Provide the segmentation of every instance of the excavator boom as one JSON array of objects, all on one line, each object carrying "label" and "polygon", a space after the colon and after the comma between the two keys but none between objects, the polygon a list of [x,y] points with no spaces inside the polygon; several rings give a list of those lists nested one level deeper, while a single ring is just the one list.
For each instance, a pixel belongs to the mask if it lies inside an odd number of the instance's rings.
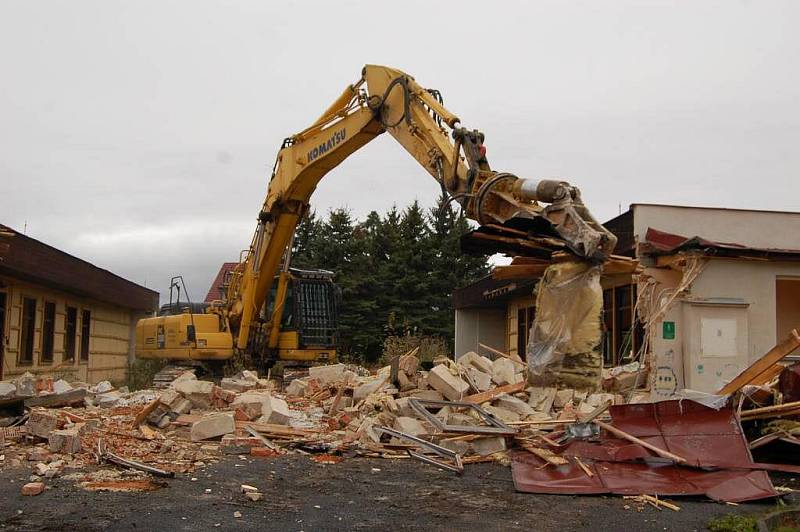
[{"label": "excavator boom", "polygon": [[[458,116],[446,109],[438,91],[423,88],[412,77],[397,69],[367,64],[356,83],[348,86],[308,128],[284,140],[276,160],[251,244],[244,259],[232,273],[225,305],[216,309],[223,330],[230,331],[236,349],[258,354],[278,348],[281,313],[290,276],[289,270],[291,243],[297,224],[309,207],[310,199],[320,180],[353,153],[381,134],[388,133],[438,182],[443,192],[460,205],[466,215],[481,225],[483,239],[498,242],[522,242],[520,253],[529,252],[547,256],[554,250],[568,249],[578,257],[593,262],[602,262],[609,256],[617,239],[596,221],[583,204],[577,188],[561,180],[530,180],[490,169],[482,132],[462,127]],[[261,313],[277,278],[272,314],[262,319]]]}]

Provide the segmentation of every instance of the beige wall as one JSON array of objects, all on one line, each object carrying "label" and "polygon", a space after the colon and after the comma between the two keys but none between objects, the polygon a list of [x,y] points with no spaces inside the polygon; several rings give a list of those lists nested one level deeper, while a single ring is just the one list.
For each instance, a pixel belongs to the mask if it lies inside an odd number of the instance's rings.
[{"label": "beige wall", "polygon": [[691,296],[704,298],[717,297],[743,298],[748,305],[748,354],[751,362],[765,353],[779,341],[776,319],[776,279],[783,277],[800,277],[800,262],[777,262],[712,259],[692,286]]},{"label": "beige wall", "polygon": [[[35,374],[46,374],[94,383],[104,380],[121,381],[125,379],[131,348],[131,323],[134,318],[129,310],[77,297],[61,292],[11,279],[2,279],[7,286],[1,290],[7,293],[6,326],[6,340],[3,367],[3,378],[9,380],[28,371]],[[19,364],[20,339],[23,298],[35,298],[36,310],[33,359],[33,364]],[[42,343],[42,325],[45,300],[56,304],[53,362],[44,364],[41,359]],[[75,361],[64,361],[66,306],[76,307],[78,311]],[[82,310],[89,310],[91,314],[89,353],[88,361],[80,359]]]},{"label": "beige wall", "polygon": [[715,241],[741,244],[753,247],[766,248],[800,249],[800,213],[787,213],[756,211],[716,209],[706,209],[668,206],[634,205],[634,233],[642,243],[648,227],[659,230],[688,237],[698,236]]},{"label": "beige wall", "polygon": [[[653,397],[661,399],[669,395],[671,389],[687,387],[706,392],[714,392],[732,377],[764,354],[787,335],[789,328],[800,326],[800,262],[780,262],[725,259],[710,259],[691,287],[687,301],[674,305],[663,320],[676,322],[676,336],[674,340],[663,339],[661,321],[654,326],[651,337],[654,369],[653,384]],[[704,318],[734,318],[737,324],[736,347],[724,357],[702,357],[700,351],[700,322]],[[671,270],[648,268],[645,273],[654,275],[663,288],[676,285],[677,280]],[[741,299],[744,304],[707,305],[692,303],[717,298]],[[778,293],[781,280],[793,280],[778,298]]]}]

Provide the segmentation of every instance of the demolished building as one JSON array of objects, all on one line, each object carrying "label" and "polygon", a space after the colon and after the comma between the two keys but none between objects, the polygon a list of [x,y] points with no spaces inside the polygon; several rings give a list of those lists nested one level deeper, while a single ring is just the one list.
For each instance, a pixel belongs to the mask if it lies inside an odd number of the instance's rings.
[{"label": "demolished building", "polygon": [[[628,211],[603,224],[619,238],[614,254],[639,261],[639,268],[605,268],[600,281],[603,289],[602,332],[601,350],[605,367],[614,367],[633,361],[649,362],[651,391],[655,399],[665,399],[684,387],[713,394],[800,323],[800,246],[795,235],[800,234],[800,213],[641,204],[633,204]],[[492,276],[455,292],[456,356],[480,349],[480,343],[524,356],[536,315],[535,288],[544,270],[516,260],[511,265],[498,267]]]}]

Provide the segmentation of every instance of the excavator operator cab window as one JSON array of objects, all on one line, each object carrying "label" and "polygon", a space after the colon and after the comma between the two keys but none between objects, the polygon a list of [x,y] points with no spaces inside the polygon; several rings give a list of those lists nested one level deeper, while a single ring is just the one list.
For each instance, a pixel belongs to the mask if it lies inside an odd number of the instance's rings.
[{"label": "excavator operator cab window", "polygon": [[[283,311],[281,319],[281,330],[290,330],[294,324],[294,280],[290,280],[283,308]],[[271,317],[275,306],[275,301],[277,293],[277,279],[270,290],[268,302],[264,313],[262,317],[267,320]]]}]

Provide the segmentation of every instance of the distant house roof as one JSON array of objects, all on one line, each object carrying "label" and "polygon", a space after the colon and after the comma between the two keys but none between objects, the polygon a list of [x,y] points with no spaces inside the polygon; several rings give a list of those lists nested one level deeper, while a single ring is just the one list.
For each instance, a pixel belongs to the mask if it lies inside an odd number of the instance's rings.
[{"label": "distant house roof", "polygon": [[234,262],[224,262],[222,265],[217,275],[211,285],[204,301],[206,303],[210,303],[215,300],[222,300],[226,299],[226,294],[227,288],[225,285],[226,278],[229,272],[230,272],[240,263]]},{"label": "distant house roof", "polygon": [[687,237],[662,231],[652,228],[648,228],[646,233],[645,242],[640,245],[640,252],[652,255],[670,255],[681,251],[698,250],[708,255],[735,257],[756,257],[765,259],[784,260],[800,260],[800,249],[755,248],[736,243],[716,242],[699,236]]},{"label": "distant house roof", "polygon": [[146,288],[90,263],[23,234],[7,226],[0,224],[0,274],[66,292],[80,297],[84,297],[130,309],[145,311],[153,311],[158,308],[159,296],[158,292]]}]

